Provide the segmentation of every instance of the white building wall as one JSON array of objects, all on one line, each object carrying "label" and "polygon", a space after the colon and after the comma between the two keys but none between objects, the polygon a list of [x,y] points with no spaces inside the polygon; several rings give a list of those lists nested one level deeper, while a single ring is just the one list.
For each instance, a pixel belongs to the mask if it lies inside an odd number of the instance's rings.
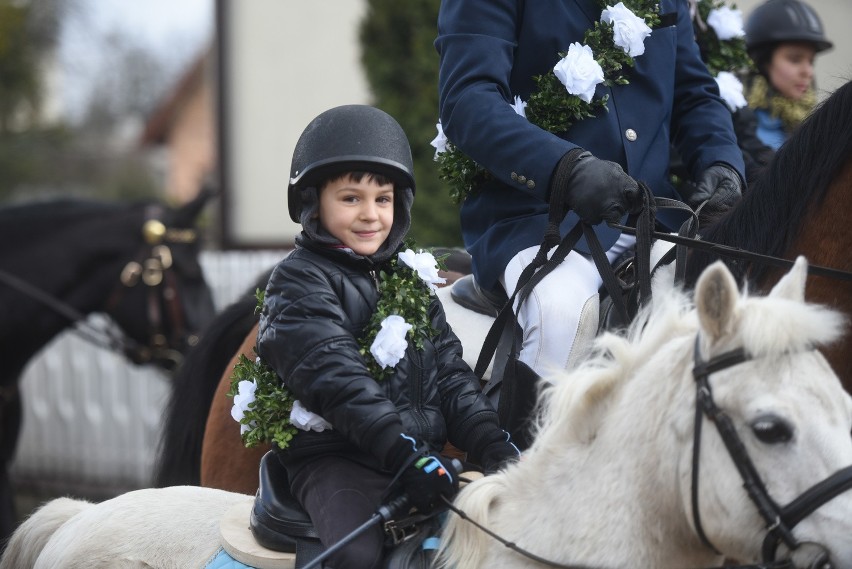
[{"label": "white building wall", "polygon": [[361,63],[358,29],[366,8],[365,0],[314,0],[307,2],[283,2],[279,0],[218,0],[227,4],[225,75],[222,79],[227,99],[228,164],[229,178],[226,185],[231,195],[227,221],[231,237],[240,244],[251,245],[274,243],[291,244],[301,227],[290,220],[285,205],[291,157],[299,136],[311,119],[327,109],[344,104],[368,104],[371,98]]}]

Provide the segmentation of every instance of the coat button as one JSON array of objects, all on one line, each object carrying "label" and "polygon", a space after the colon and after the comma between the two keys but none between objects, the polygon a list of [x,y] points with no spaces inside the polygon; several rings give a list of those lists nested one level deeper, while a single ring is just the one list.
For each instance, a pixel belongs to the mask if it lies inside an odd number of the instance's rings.
[{"label": "coat button", "polygon": [[525,176],[521,175],[522,176],[518,176],[517,181],[522,184],[524,184],[527,180]]},{"label": "coat button", "polygon": [[631,129],[626,129],[625,134],[626,138],[631,142],[636,140],[638,136],[635,130]]},{"label": "coat button", "polygon": [[534,181],[532,180],[528,180],[526,184],[529,189],[534,189],[536,185]]},{"label": "coat button", "polygon": [[518,176],[516,172],[512,172],[510,176],[513,181],[517,181],[518,180]]}]

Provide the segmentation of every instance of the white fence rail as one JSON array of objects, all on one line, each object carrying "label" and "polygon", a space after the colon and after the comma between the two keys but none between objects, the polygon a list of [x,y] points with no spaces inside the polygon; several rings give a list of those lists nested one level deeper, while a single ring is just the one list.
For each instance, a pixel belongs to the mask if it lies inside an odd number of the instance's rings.
[{"label": "white fence rail", "polygon": [[[71,494],[95,499],[108,497],[127,490],[149,486],[159,438],[163,412],[169,393],[168,377],[155,369],[134,366],[118,355],[96,347],[68,331],[45,347],[28,365],[20,382],[24,404],[24,424],[12,470],[12,477],[17,490],[37,494]],[[203,252],[201,262],[218,310],[225,307],[251,286],[262,272],[272,267],[286,252],[279,251],[221,252]]]}]

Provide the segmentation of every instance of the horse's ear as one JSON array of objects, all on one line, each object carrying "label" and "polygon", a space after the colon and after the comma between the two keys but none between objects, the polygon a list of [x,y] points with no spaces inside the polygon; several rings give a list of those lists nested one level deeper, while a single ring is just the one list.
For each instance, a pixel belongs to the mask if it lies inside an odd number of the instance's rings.
[{"label": "horse's ear", "polygon": [[700,323],[702,328],[712,342],[715,342],[730,332],[733,328],[736,304],[739,294],[736,282],[727,267],[720,260],[711,265],[702,273],[697,282],[695,294],[695,302]]},{"label": "horse's ear", "polygon": [[792,268],[773,288],[769,294],[770,297],[783,298],[799,302],[804,302],[805,298],[805,288],[807,276],[808,263],[804,256],[798,256]]},{"label": "horse's ear", "polygon": [[209,183],[204,183],[195,198],[174,211],[173,216],[173,223],[180,227],[191,227],[195,225],[195,221],[210,199],[218,194],[215,188]]}]

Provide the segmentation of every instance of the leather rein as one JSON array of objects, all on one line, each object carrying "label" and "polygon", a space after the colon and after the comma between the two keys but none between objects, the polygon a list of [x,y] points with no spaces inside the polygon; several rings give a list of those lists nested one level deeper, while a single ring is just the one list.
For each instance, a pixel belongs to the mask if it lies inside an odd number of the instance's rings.
[{"label": "leather rein", "polygon": [[87,316],[75,307],[7,271],[0,269],[0,282],[49,308],[75,325],[73,331],[94,345],[122,354],[135,364],[162,362],[165,367],[172,369],[180,363],[182,355],[176,348],[171,346],[165,332],[160,300],[166,309],[173,325],[172,340],[180,340],[187,334],[176,277],[173,271],[173,260],[168,243],[190,243],[198,239],[195,229],[169,228],[156,217],[159,208],[148,213],[148,218],[141,229],[145,242],[136,258],[126,264],[112,293],[105,304],[103,312],[111,316],[119,306],[126,291],[142,282],[147,291],[146,307],[149,329],[148,343],[144,345],[113,327],[99,327],[87,322]]}]

